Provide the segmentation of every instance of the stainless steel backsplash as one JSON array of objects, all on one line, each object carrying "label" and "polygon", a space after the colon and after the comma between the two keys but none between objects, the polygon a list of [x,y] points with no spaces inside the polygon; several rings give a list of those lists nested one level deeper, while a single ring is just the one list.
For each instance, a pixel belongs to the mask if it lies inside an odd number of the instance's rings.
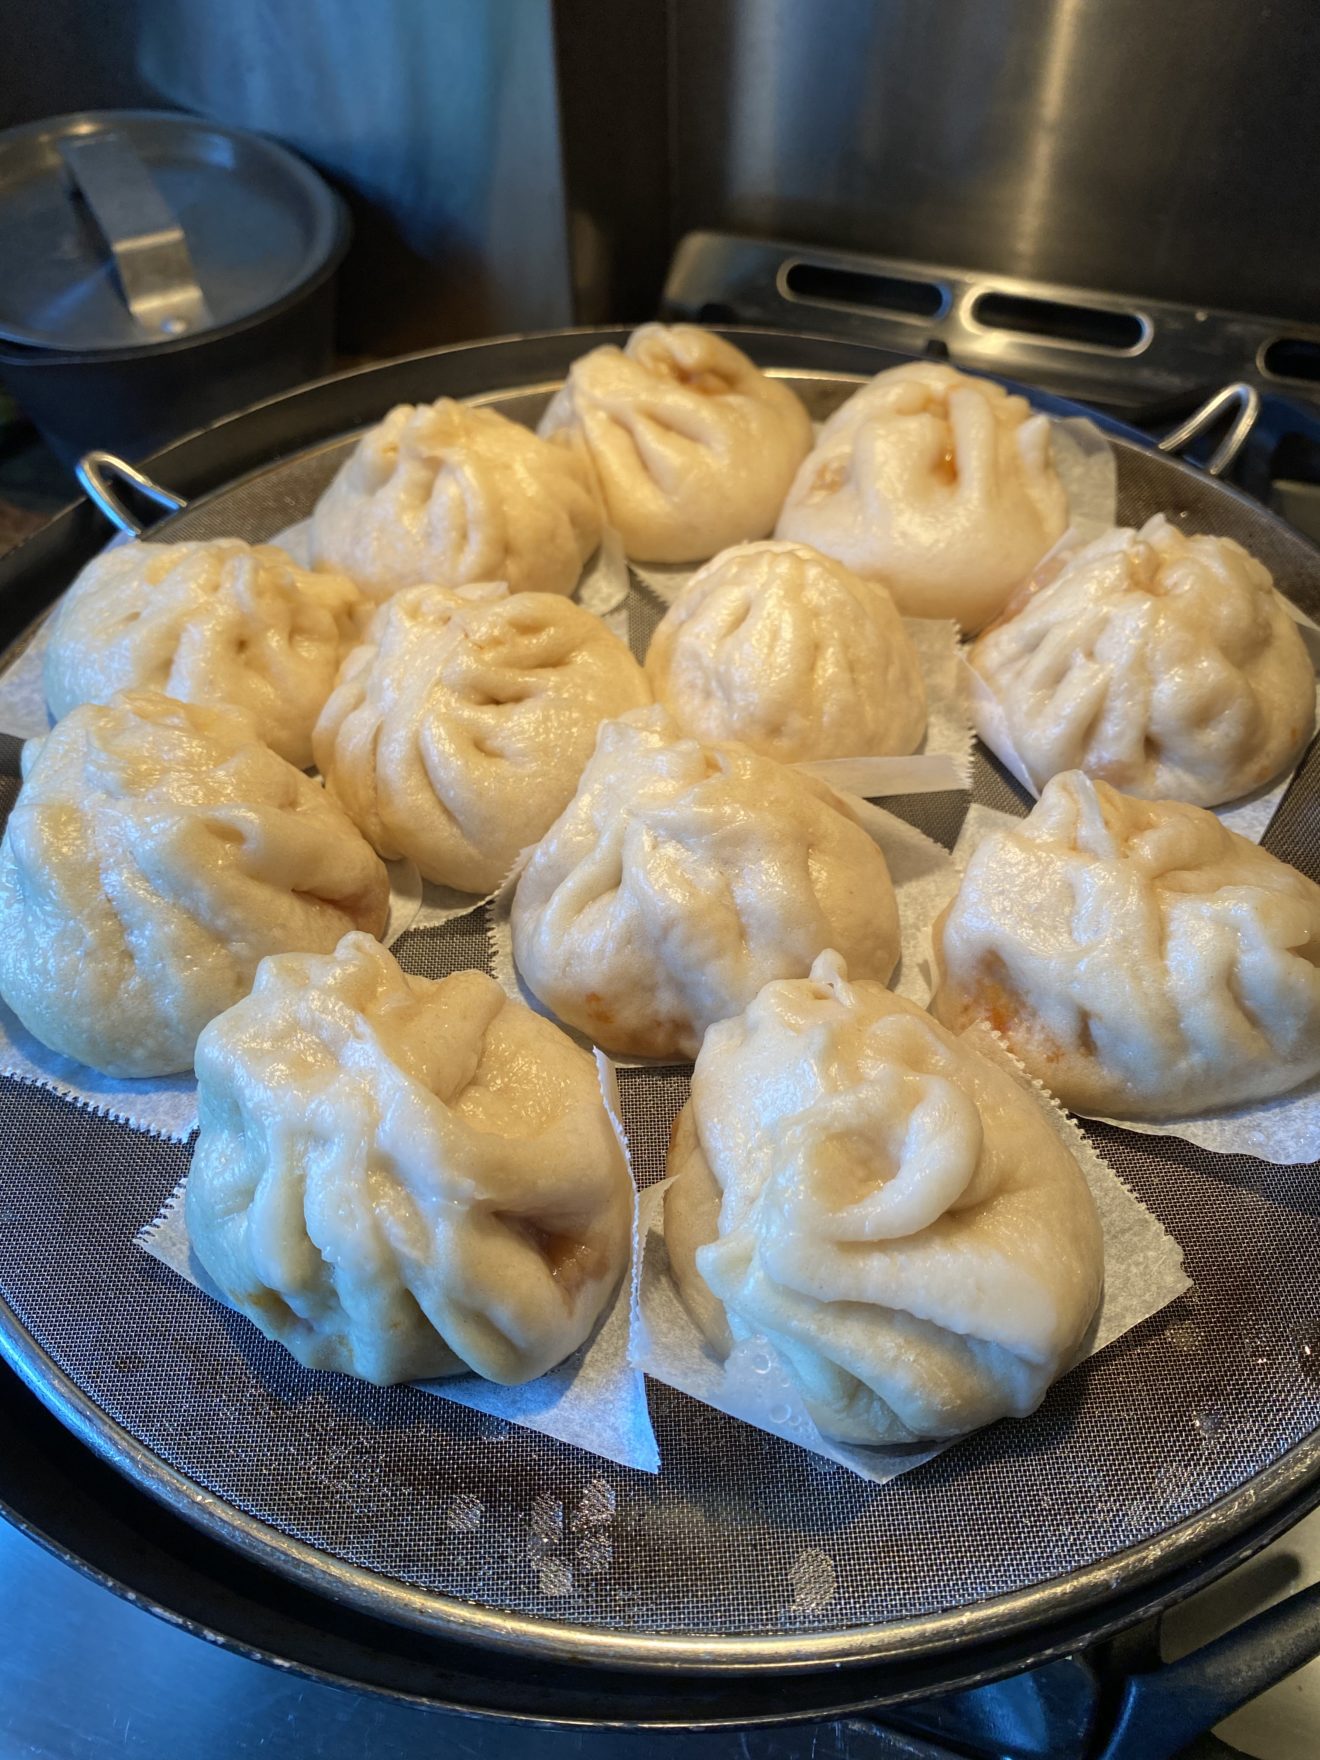
[{"label": "stainless steel backsplash", "polygon": [[1320,59],[1320,7],[1312,0],[672,0],[674,222],[679,232],[700,227],[764,234],[1103,290],[1314,319],[1320,311],[1320,121],[1315,82]]},{"label": "stainless steel backsplash", "polygon": [[653,311],[673,244],[693,227],[757,233],[1059,283],[1306,319],[1320,314],[1320,120],[1313,79],[1320,60],[1320,5],[1314,0],[224,0],[127,0],[95,9],[82,0],[13,0],[0,122],[103,103],[169,104],[270,133],[306,154],[349,195],[359,233],[344,276],[344,343],[352,350],[392,352],[450,338],[613,317],[632,319]]}]

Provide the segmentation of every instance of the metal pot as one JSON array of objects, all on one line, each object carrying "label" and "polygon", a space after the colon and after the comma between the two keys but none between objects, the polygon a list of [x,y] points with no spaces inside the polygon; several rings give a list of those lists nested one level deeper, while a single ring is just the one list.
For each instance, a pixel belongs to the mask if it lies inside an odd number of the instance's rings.
[{"label": "metal pot", "polygon": [[351,231],[343,203],[315,172],[273,142],[177,113],[124,111],[65,116],[0,134],[0,226],[10,246],[0,278],[0,379],[57,454],[70,465],[88,448],[105,447],[136,458],[235,409],[326,372],[333,354],[334,280]]}]

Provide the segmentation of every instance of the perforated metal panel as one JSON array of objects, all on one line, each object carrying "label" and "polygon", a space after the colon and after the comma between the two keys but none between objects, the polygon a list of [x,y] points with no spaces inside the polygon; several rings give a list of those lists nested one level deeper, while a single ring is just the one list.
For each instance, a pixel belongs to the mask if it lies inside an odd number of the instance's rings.
[{"label": "perforated metal panel", "polygon": [[[884,1488],[655,1386],[650,1393],[664,1470],[653,1479],[405,1388],[382,1390],[300,1368],[287,1354],[135,1249],[131,1241],[184,1172],[189,1152],[93,1116],[47,1094],[9,1081],[0,1087],[0,1292],[19,1322],[18,1346],[30,1375],[62,1371],[146,1455],[134,1468],[148,1483],[161,1462],[230,1511],[318,1551],[328,1572],[347,1565],[373,1571],[382,1598],[398,1587],[426,1592],[394,1609],[401,1618],[446,1622],[453,1600],[602,1632],[706,1634],[861,1632],[956,1610],[1112,1562],[1240,1488],[1320,1426],[1320,1323],[1314,1275],[1320,1256],[1320,1167],[1284,1168],[1107,1127],[1090,1127],[1095,1142],[1183,1246],[1195,1291],[1064,1378],[1029,1421],[994,1425]],[[1316,557],[1298,537],[1208,481],[1121,443],[1120,517],[1132,523],[1159,509],[1248,543],[1298,603],[1320,610]],[[270,535],[306,513],[343,453],[340,445],[291,459],[166,521],[152,536]],[[620,1071],[620,1090],[640,1180],[660,1177],[669,1125],[687,1095],[686,1071]],[[1313,752],[1265,843],[1309,873],[1320,874],[1320,761]],[[404,936],[396,950],[406,968],[432,976],[486,961],[479,915]],[[951,847],[967,807],[965,795],[890,803]],[[978,755],[975,798],[1021,813],[1022,797],[991,761]],[[648,589],[634,586],[633,642],[643,649],[659,609]],[[804,379],[800,384],[821,414],[849,387]]]}]

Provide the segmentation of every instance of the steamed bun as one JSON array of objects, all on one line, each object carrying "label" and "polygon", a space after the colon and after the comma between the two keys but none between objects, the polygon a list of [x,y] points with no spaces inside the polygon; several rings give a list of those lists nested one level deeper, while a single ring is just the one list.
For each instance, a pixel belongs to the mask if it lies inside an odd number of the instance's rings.
[{"label": "steamed bun", "polygon": [[812,428],[804,407],[788,386],[763,374],[736,346],[697,326],[651,324],[634,331],[624,349],[602,345],[578,359],[541,420],[540,434],[568,440],[589,459],[598,480],[608,522],[618,531],[628,555],[642,562],[677,563],[704,560],[733,543],[768,536],[792,477],[811,446]]},{"label": "steamed bun", "polygon": [[261,740],[300,769],[311,764],[311,728],[333,685],[344,648],[354,639],[353,616],[362,598],[348,578],[299,568],[285,552],[271,545],[251,546],[234,538],[170,544],[131,542],[105,551],[84,568],[55,609],[43,665],[45,696],[55,719],[84,702],[105,703],[119,689],[155,688],[179,701],[236,706],[251,711]]},{"label": "steamed bun", "polygon": [[1101,1297],[1103,1262],[1099,1222],[1084,1176],[1038,1100],[1024,1084],[876,982],[849,982],[842,960],[828,951],[804,978],[767,985],[742,1015],[711,1027],[695,1065],[691,1094],[671,1139],[664,1227],[670,1264],[685,1305],[721,1357],[740,1339],[763,1336],[780,1352],[822,1433],[858,1445],[950,1438],[1003,1416],[1029,1414],[1077,1355]]},{"label": "steamed bun", "polygon": [[106,706],[81,705],[23,750],[24,783],[0,844],[0,993],[30,1032],[50,1048],[113,1075],[146,1076],[189,1069],[201,1027],[247,992],[259,961],[270,952],[332,949],[351,928],[382,934],[389,912],[389,880],[382,863],[324,789],[258,741],[251,716],[240,710],[179,703],[156,692],[121,692]]},{"label": "steamed bun", "polygon": [[664,710],[654,707],[605,724],[572,801],[532,854],[513,896],[512,937],[516,965],[532,991],[563,1019],[609,1050],[640,1056],[692,1058],[709,1024],[739,1012],[771,978],[802,975],[823,947],[840,947],[861,973],[885,981],[898,961],[898,910],[884,857],[839,796],[824,785],[735,744],[707,745],[682,737]]},{"label": "steamed bun", "polygon": [[546,444],[526,428],[493,411],[442,398],[432,405],[399,405],[364,435],[316,504],[310,523],[309,544],[313,564],[348,573],[371,599],[384,599],[400,588],[424,582],[449,587],[494,580],[506,580],[511,590],[571,594],[602,533],[600,510],[588,467],[568,446]]},{"label": "steamed bun", "polygon": [[790,488],[775,535],[811,545],[865,576],[882,580],[905,615],[955,619],[972,632],[994,616],[1066,529],[1068,499],[1052,462],[1049,419],[992,381],[969,377],[939,362],[916,362],[882,372],[852,395],[827,422]]},{"label": "steamed bun", "polygon": [[1315,672],[1295,623],[1265,568],[1230,538],[1184,534],[1158,514],[1140,530],[1116,529],[1075,552],[1056,575],[1015,601],[972,647],[968,659],[990,699],[973,694],[973,711],[983,738],[994,747],[1000,725],[1037,789],[1058,772],[1078,768],[1131,794],[1213,806],[1257,788],[1284,769],[1310,736],[1315,716]]},{"label": "steamed bun", "polygon": [[1068,1106],[1079,1112],[1137,1118],[1193,1114],[1283,1093],[1320,1072],[1320,887],[1198,807],[1129,798],[1079,771],[1054,776],[1027,819],[988,834],[975,849],[953,902],[934,930],[939,980],[931,1011],[956,1031],[981,1018],[999,1031],[1021,1062]]},{"label": "steamed bun", "polygon": [[186,1190],[186,1216],[191,1247],[221,1294],[310,1368],[345,1372],[379,1384],[473,1372],[506,1385],[530,1380],[557,1365],[588,1338],[623,1273],[629,1254],[633,1187],[603,1101],[593,1061],[552,1024],[505,997],[490,977],[468,970],[437,981],[404,974],[389,953],[362,934],[349,934],[329,956],[287,954],[262,961],[251,993],[208,1026],[196,1048],[200,1129]]},{"label": "steamed bun", "polygon": [[654,632],[645,664],[653,690],[685,733],[703,740],[737,740],[762,754],[787,763],[843,756],[908,754],[920,744],[926,725],[926,695],[916,655],[888,592],[805,546],[769,541],[731,547],[694,575]]},{"label": "steamed bun", "polygon": [[502,582],[449,590],[430,585],[404,590],[377,610],[365,642],[350,655],[315,732],[315,756],[328,788],[382,856],[409,856],[427,879],[468,891],[489,891],[500,883],[521,849],[541,836],[570,799],[593,748],[599,722],[651,701],[645,676],[625,644],[598,618],[560,596],[538,593],[509,594]]}]

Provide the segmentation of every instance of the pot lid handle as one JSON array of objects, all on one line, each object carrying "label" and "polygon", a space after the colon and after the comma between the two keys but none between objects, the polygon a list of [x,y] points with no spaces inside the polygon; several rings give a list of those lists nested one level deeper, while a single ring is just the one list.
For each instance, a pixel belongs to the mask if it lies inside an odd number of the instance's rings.
[{"label": "pot lid handle", "polygon": [[125,135],[115,130],[99,130],[60,141],[59,150],[64,164],[114,258],[120,287],[138,329],[152,341],[180,336],[211,325],[213,320],[197,278],[183,228],[143,161]]}]

